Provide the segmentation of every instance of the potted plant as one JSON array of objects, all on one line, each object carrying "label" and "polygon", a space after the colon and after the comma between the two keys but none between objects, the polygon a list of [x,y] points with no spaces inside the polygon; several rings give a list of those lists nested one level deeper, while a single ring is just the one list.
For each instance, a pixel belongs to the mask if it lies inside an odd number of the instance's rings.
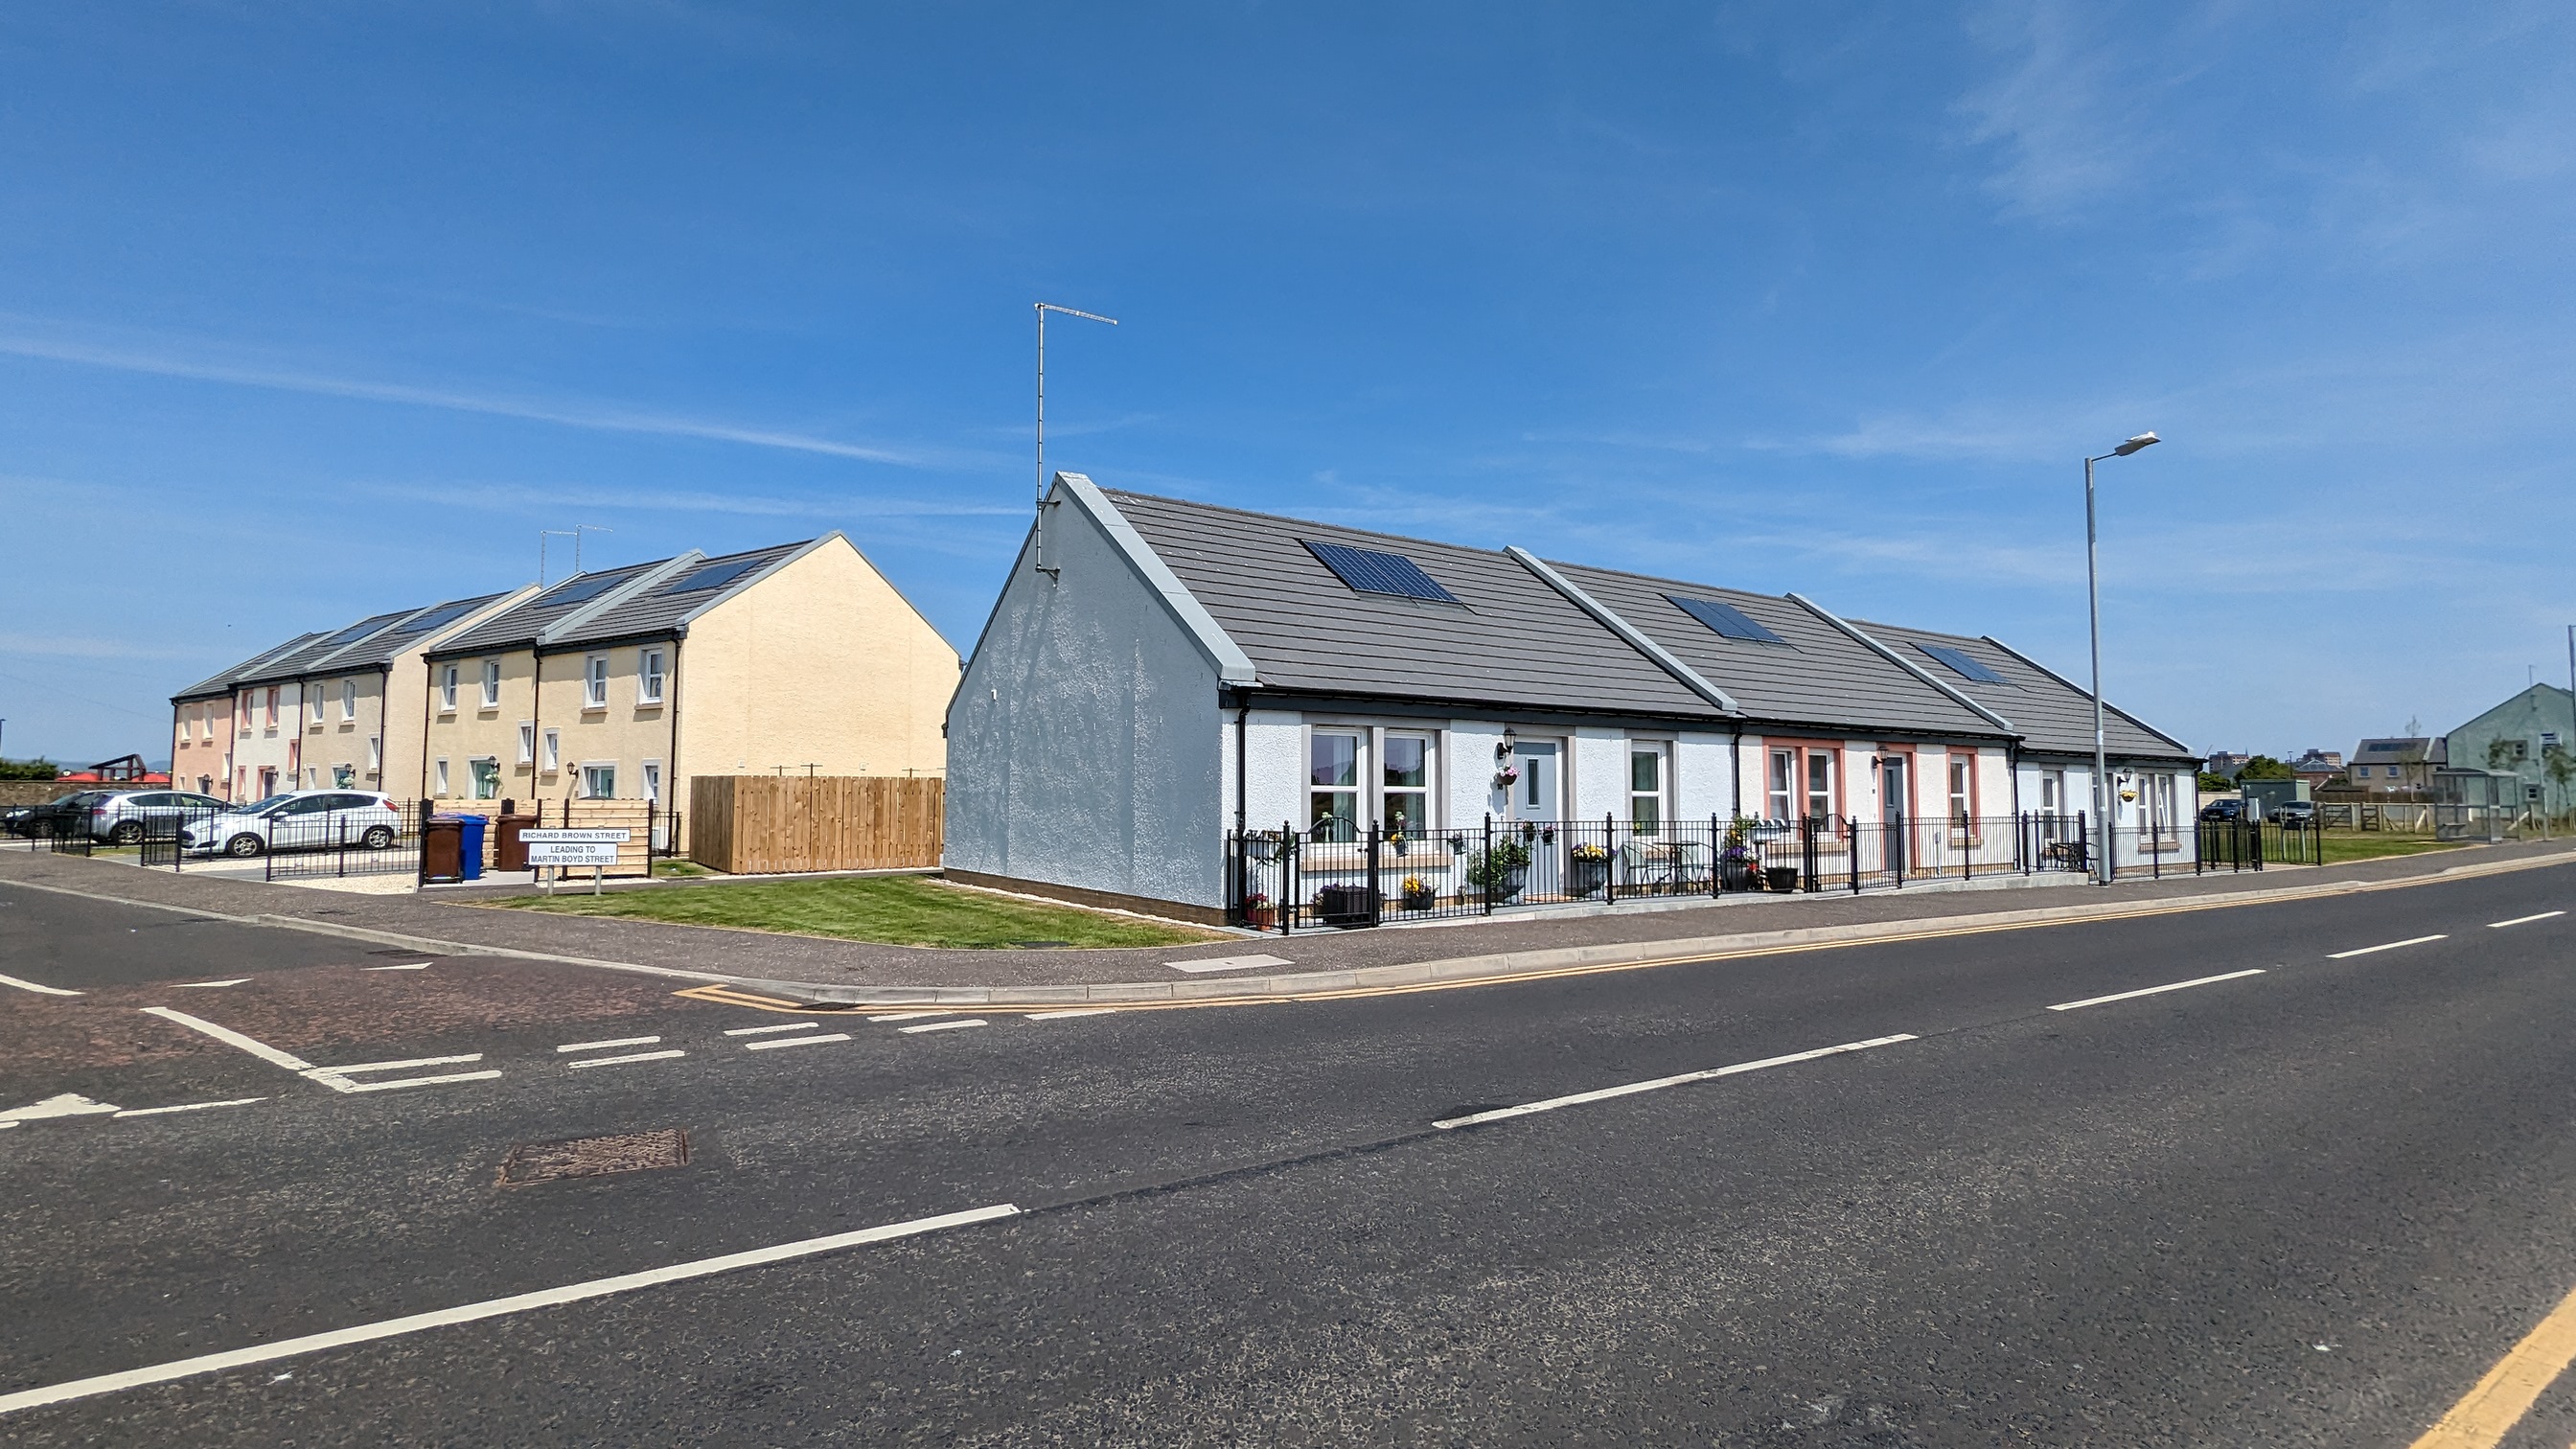
[{"label": "potted plant", "polygon": [[1797,890],[1799,871],[1796,866],[1768,866],[1763,873],[1767,889],[1776,892],[1789,892]]},{"label": "potted plant", "polygon": [[1265,893],[1254,890],[1242,898],[1241,907],[1245,924],[1253,929],[1262,930],[1274,929],[1276,925],[1276,910]]},{"label": "potted plant", "polygon": [[1750,842],[1752,821],[1738,816],[1727,830],[1718,858],[1721,888],[1731,890],[1750,890],[1758,887],[1756,854]]},{"label": "potted plant", "polygon": [[1402,909],[1414,911],[1427,911],[1433,909],[1437,902],[1436,890],[1429,881],[1418,875],[1408,875],[1403,880],[1401,890]]},{"label": "potted plant", "polygon": [[1603,888],[1608,878],[1610,855],[1606,847],[1589,842],[1575,844],[1569,851],[1569,890],[1575,896],[1587,896]]},{"label": "potted plant", "polygon": [[1469,860],[1466,879],[1471,886],[1499,901],[1508,902],[1516,900],[1524,888],[1531,856],[1528,846],[1518,841],[1505,839],[1495,843],[1490,850],[1479,852]]}]

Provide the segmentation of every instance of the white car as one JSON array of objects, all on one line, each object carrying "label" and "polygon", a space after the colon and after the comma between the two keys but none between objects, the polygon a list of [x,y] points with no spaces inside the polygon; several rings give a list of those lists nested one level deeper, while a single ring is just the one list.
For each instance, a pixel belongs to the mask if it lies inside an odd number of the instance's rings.
[{"label": "white car", "polygon": [[266,852],[358,846],[369,849],[385,849],[401,837],[404,817],[382,793],[338,790],[309,790],[286,793],[190,824],[181,832],[182,845],[191,853],[255,857]]}]

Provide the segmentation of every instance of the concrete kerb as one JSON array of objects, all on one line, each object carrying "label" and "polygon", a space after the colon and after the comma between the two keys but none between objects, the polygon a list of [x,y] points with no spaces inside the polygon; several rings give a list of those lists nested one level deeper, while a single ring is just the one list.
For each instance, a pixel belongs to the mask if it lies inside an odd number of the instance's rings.
[{"label": "concrete kerb", "polygon": [[459,942],[273,914],[242,916],[26,881],[7,882],[25,888],[158,909],[211,920],[305,931],[439,955],[501,957],[607,969],[769,993],[818,1007],[910,1007],[940,1005],[1039,1010],[1077,1004],[1176,1005],[1329,999],[1340,995],[1491,984],[1546,976],[1633,969],[1830,947],[2188,912],[2390,889],[2575,863],[2576,850],[2509,861],[2457,866],[2383,881],[2349,880],[2185,898],[2087,904],[1643,942],[1614,943],[1253,978],[1003,987],[876,987],[767,979]]}]

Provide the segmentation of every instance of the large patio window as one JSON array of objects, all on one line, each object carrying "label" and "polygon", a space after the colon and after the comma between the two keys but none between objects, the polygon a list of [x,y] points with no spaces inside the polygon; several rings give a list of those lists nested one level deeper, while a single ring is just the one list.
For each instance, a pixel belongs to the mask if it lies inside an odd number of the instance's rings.
[{"label": "large patio window", "polygon": [[1432,774],[1433,741],[1429,735],[1390,732],[1384,736],[1381,813],[1382,827],[1387,834],[1418,837],[1430,828],[1429,794]]},{"label": "large patio window", "polygon": [[1310,829],[1317,840],[1347,841],[1355,839],[1360,815],[1360,772],[1361,736],[1358,731],[1316,730],[1310,731],[1309,814]]}]

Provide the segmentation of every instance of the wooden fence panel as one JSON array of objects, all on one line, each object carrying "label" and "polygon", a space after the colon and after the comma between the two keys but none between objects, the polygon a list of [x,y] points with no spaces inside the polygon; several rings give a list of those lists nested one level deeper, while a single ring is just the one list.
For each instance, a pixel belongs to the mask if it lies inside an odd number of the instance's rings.
[{"label": "wooden fence panel", "polygon": [[944,780],[882,777],[697,776],[691,782],[689,833],[692,859],[730,875],[934,867],[939,864],[943,840]]}]

